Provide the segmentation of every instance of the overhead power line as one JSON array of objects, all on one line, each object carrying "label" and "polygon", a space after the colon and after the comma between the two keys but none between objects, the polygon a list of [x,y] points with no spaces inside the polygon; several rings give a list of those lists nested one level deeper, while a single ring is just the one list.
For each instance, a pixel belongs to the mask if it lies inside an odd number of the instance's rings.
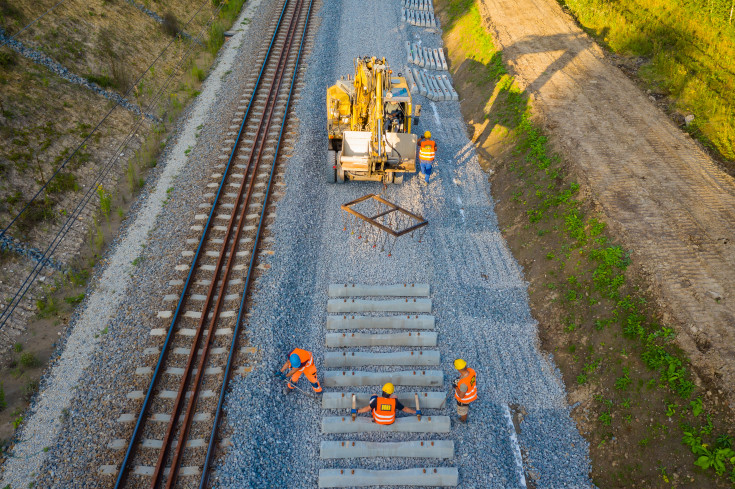
[{"label": "overhead power line", "polygon": [[10,37],[14,39],[23,32],[47,14],[54,10],[57,6],[66,1],[67,0],[59,0],[58,2],[39,16],[34,19],[28,24],[15,34]]},{"label": "overhead power line", "polygon": [[[115,162],[119,159],[121,152],[130,142],[143,122],[142,118],[136,120],[130,131],[118,146],[108,162],[97,175],[93,183],[69,215],[66,220],[44,252],[40,261],[36,263],[9,303],[8,308],[0,313],[0,330],[4,327],[14,311],[45,266],[46,258],[51,257],[70,230],[87,204],[95,194],[98,183],[102,181],[112,168]],[[153,99],[149,103],[148,110],[152,109],[158,102],[164,94],[177,72],[189,58],[195,43],[191,43],[176,67],[167,78]],[[197,35],[196,39],[200,39],[204,33],[221,10],[224,4],[221,4],[212,14],[210,18]],[[188,26],[210,0],[205,0],[186,24]]]},{"label": "overhead power line", "polygon": [[[61,164],[54,172],[51,176],[24,206],[10,222],[0,233],[1,238],[9,229],[43,192],[54,178],[61,172],[82,147],[83,148],[101,126],[120,104],[122,99],[125,99],[140,82],[148,72],[158,61],[168,49],[180,36],[178,33],[163,49],[153,61],[141,74],[123,95],[121,99],[116,101],[114,105],[79,144],[74,150]],[[199,13],[208,2],[204,1],[202,4],[184,26],[185,29]],[[221,5],[217,10],[221,10]]]}]

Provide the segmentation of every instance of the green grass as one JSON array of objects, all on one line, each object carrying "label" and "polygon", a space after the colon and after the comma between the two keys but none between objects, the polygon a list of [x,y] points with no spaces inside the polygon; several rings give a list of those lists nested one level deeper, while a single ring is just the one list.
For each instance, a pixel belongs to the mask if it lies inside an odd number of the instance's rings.
[{"label": "green grass", "polygon": [[40,366],[40,362],[34,354],[30,352],[25,353],[21,354],[19,362],[22,367],[29,368],[34,368]]},{"label": "green grass", "polygon": [[[693,451],[692,463],[719,476],[728,476],[735,483],[735,457],[730,459],[726,440],[718,450],[712,449],[716,439],[724,439],[723,433],[718,435],[708,413],[707,422],[696,427],[683,426],[685,422],[698,419],[708,411],[701,398],[691,399],[697,390],[693,382],[688,359],[673,343],[674,333],[672,329],[655,321],[648,311],[645,299],[628,277],[627,270],[630,264],[630,252],[611,239],[605,222],[598,216],[585,213],[587,206],[580,196],[580,186],[569,174],[561,157],[550,149],[547,136],[533,121],[527,95],[521,92],[503,67],[500,53],[494,48],[491,38],[482,25],[475,0],[448,0],[449,22],[444,27],[457,43],[453,53],[453,70],[461,70],[465,60],[470,60],[471,83],[495,85],[494,102],[485,108],[485,117],[506,128],[508,140],[514,147],[509,169],[515,173],[517,185],[511,200],[525,211],[527,224],[539,237],[553,232],[562,242],[560,249],[542,250],[547,259],[558,263],[557,276],[546,286],[559,292],[556,300],[568,313],[563,325],[570,335],[583,326],[591,344],[581,372],[576,378],[578,385],[594,382],[596,377],[614,372],[615,397],[634,395],[640,397],[643,386],[677,398],[687,407],[691,401],[691,410],[677,409],[677,402],[670,402],[659,407],[639,403],[634,407],[653,413],[660,408],[659,417],[675,412],[680,424],[670,427],[662,424],[649,427],[649,432],[638,442],[643,450],[651,440],[678,435]],[[609,433],[611,424],[632,421],[630,411],[614,416],[614,410],[632,410],[630,397],[619,403],[600,397],[599,430]],[[633,33],[641,28],[639,24],[628,24],[626,35],[636,41],[628,43],[628,49],[649,50],[653,55],[671,47],[661,45],[662,37],[649,37],[646,30],[636,38]],[[612,366],[610,354],[595,355],[595,346],[605,353],[605,344],[595,337],[595,332],[622,336],[628,342]],[[732,150],[721,126],[717,131],[701,132],[704,137],[719,137],[716,147],[723,155]],[[578,322],[582,310],[594,312],[598,317],[592,328]],[[611,4],[595,3],[599,10],[612,11],[629,0]],[[641,364],[648,372],[634,371],[632,366]],[[687,444],[687,433],[693,434],[695,441]],[[579,5],[588,0],[574,0]],[[731,91],[724,96],[735,98]],[[602,443],[608,439],[603,432]]]},{"label": "green grass", "polygon": [[641,68],[639,74],[653,90],[671,97],[674,109],[695,115],[694,122],[686,129],[729,161],[735,159],[735,18],[729,23],[732,0],[696,0],[689,2],[675,2],[671,0],[621,0],[614,2],[599,0],[559,0],[569,7],[584,29],[612,51],[625,55],[645,57],[649,62]]}]

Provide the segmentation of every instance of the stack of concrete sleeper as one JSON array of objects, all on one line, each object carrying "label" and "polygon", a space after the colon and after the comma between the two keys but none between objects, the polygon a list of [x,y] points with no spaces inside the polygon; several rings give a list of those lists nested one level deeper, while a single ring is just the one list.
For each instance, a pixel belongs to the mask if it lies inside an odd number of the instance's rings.
[{"label": "stack of concrete sleeper", "polygon": [[[338,350],[325,353],[324,391],[322,409],[339,410],[338,416],[325,416],[322,420],[322,432],[326,435],[334,434],[382,432],[391,433],[448,433],[450,428],[449,416],[426,415],[426,411],[445,407],[447,392],[417,392],[423,414],[421,420],[414,416],[399,415],[392,425],[375,424],[370,416],[360,415],[353,421],[349,413],[352,397],[351,387],[371,386],[371,392],[379,392],[384,383],[391,382],[396,386],[396,395],[403,404],[413,407],[416,391],[405,386],[428,387],[443,387],[443,377],[438,350],[422,348],[437,346],[428,284],[402,284],[383,286],[347,284],[329,285],[326,346]],[[339,439],[321,441],[320,453],[321,459],[351,459],[347,468],[320,469],[319,474],[319,487],[349,487],[394,485],[408,485],[426,487],[455,487],[458,483],[458,470],[453,467],[420,467],[396,470],[379,470],[356,467],[359,458],[400,457],[444,459],[454,457],[454,443],[449,439],[377,442]],[[358,409],[369,403],[369,392],[355,392]],[[384,350],[388,347],[404,347],[408,349],[375,352],[364,351],[365,346]],[[352,332],[356,330],[400,330],[391,333]],[[349,370],[372,366],[381,370]],[[384,371],[385,366],[397,367],[401,370]],[[357,352],[350,348],[363,348]]]},{"label": "stack of concrete sleeper", "polygon": [[447,75],[434,75],[413,67],[405,67],[406,72],[410,74],[409,87],[416,90],[422,95],[434,101],[458,101],[458,94],[452,85]]},{"label": "stack of concrete sleeper", "polygon": [[444,49],[429,48],[405,41],[405,45],[407,53],[408,62],[416,65],[438,71],[441,70],[448,71],[448,65],[443,50]]}]

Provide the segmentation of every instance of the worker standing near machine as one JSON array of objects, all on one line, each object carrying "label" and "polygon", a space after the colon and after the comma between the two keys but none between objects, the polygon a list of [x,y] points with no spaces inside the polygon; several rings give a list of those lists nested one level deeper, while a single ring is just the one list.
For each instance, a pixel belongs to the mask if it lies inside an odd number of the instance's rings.
[{"label": "worker standing near machine", "polygon": [[454,367],[460,372],[460,377],[453,381],[454,391],[455,398],[457,402],[457,412],[462,423],[466,423],[469,410],[469,404],[477,399],[476,372],[472,369],[467,367],[467,362],[461,358],[454,361]]},{"label": "worker standing near machine", "polygon": [[314,358],[312,353],[304,349],[296,348],[287,354],[287,362],[281,367],[280,372],[285,380],[290,378],[283,393],[286,394],[293,390],[301,375],[304,374],[311,384],[315,393],[322,393],[322,388],[317,377],[317,370],[314,362]]},{"label": "worker standing near machine", "polygon": [[428,185],[430,176],[432,171],[432,167],[434,163],[436,151],[436,143],[432,140],[430,131],[426,131],[422,137],[418,140],[420,171],[425,177],[425,185]]},{"label": "worker standing near machine", "polygon": [[358,410],[351,410],[351,414],[365,413],[371,411],[375,423],[385,425],[389,425],[395,422],[397,411],[401,411],[419,416],[421,415],[420,410],[415,410],[404,406],[401,402],[397,400],[394,394],[395,389],[393,383],[387,383],[382,387],[382,392],[380,396],[376,395],[371,396],[369,405]]}]

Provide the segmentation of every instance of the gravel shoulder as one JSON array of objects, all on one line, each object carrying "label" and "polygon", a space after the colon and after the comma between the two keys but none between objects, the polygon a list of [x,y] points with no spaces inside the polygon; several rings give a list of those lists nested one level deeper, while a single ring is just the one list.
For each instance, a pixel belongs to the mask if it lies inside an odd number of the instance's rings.
[{"label": "gravel shoulder", "polygon": [[735,237],[732,224],[735,220],[735,180],[719,168],[697,143],[679,129],[619,70],[606,61],[600,49],[553,0],[483,0],[484,14],[520,88],[533,95],[535,108],[557,147],[572,164],[578,179],[591,189],[592,197],[615,233],[622,238],[640,272],[648,282],[667,323],[678,325],[678,340],[700,375],[728,392],[731,406],[735,401],[735,364],[731,361],[735,355]]},{"label": "gravel shoulder", "polygon": [[[180,261],[188,230],[182,223],[192,223],[218,153],[250,67],[245,60],[261,46],[258,31],[263,24],[261,0],[253,0],[247,4],[233,28],[236,33],[223,48],[199,96],[184,115],[122,232],[112,245],[96,271],[85,300],[73,317],[65,338],[43,379],[39,391],[26,414],[10,456],[3,465],[0,485],[14,487],[92,487],[108,487],[111,480],[97,477],[98,467],[123,454],[108,451],[107,445],[113,437],[121,435],[119,423],[114,422],[121,412],[136,412],[135,404],[125,396],[139,382],[134,369],[153,361],[144,351],[152,341],[149,333],[169,281],[177,276],[173,269]],[[253,23],[243,22],[245,18],[253,19]]]},{"label": "gravel shoulder", "polygon": [[[431,461],[431,465],[459,467],[460,487],[507,488],[519,485],[509,427],[504,414],[510,404],[522,406],[526,413],[518,439],[537,488],[590,487],[587,445],[570,417],[563,384],[550,358],[540,352],[536,324],[529,311],[526,284],[498,229],[489,184],[467,135],[457,102],[433,103],[417,95],[416,101],[425,105],[420,130],[431,130],[439,145],[438,165],[428,188],[415,176],[408,176],[402,185],[386,187],[372,183],[325,184],[323,175],[326,158],[326,116],[323,104],[325,89],[341,76],[353,72],[353,57],[361,55],[386,56],[393,69],[400,72],[405,62],[404,40],[413,40],[438,48],[442,42],[439,33],[401,24],[400,2],[339,0],[319,9],[319,28],[314,50],[306,60],[306,85],[296,109],[301,134],[286,170],[287,193],[278,203],[270,272],[261,277],[253,290],[251,312],[245,327],[248,343],[258,348],[263,362],[248,376],[233,379],[227,399],[227,433],[233,445],[218,461],[211,479],[215,487],[316,487],[319,468],[404,468],[421,464],[411,460],[320,461],[319,440],[333,438],[320,434],[321,417],[339,413],[323,411],[309,399],[293,394],[285,400],[271,372],[282,365],[285,353],[296,346],[313,351],[322,370],[328,284],[333,283],[385,284],[415,282],[430,283],[443,369],[447,377],[453,374],[452,360],[461,355],[478,373],[480,397],[471,409],[471,426],[454,426],[446,438],[456,442],[454,460]],[[423,242],[402,237],[391,256],[364,245],[344,231],[340,205],[368,193],[376,193],[430,220]],[[385,434],[373,433],[350,438],[371,441],[386,440]],[[451,401],[445,409],[429,410],[428,415],[455,415]]]}]

